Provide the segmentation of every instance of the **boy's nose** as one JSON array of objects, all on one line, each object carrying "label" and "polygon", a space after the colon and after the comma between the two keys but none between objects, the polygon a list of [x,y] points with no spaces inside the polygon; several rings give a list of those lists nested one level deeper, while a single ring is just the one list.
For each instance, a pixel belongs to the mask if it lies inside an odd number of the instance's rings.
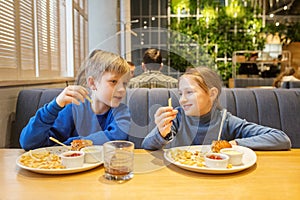
[{"label": "boy's nose", "polygon": [[126,88],[123,82],[121,84],[120,82],[117,86],[117,91],[126,91]]}]

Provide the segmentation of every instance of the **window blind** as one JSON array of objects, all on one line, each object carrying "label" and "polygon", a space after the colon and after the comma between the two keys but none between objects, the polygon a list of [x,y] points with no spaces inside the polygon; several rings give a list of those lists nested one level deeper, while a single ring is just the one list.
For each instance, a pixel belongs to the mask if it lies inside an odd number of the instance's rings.
[{"label": "window blind", "polygon": [[19,41],[19,48],[17,48],[18,64],[19,67],[20,65],[19,74],[19,78],[22,79],[30,78],[35,77],[35,47],[34,24],[34,20],[32,20],[34,16],[34,9],[33,0],[21,0],[23,1],[19,1],[19,6],[15,6],[19,12],[20,13],[16,16],[19,16],[19,21],[17,18],[16,22],[18,23],[16,27],[18,29],[19,26],[18,34],[16,40]]},{"label": "window blind", "polygon": [[16,14],[14,2],[13,0],[9,0],[5,1],[0,1],[0,50],[1,48],[0,55],[0,68],[1,72],[0,76],[2,80],[11,79],[9,78],[17,77],[18,75],[17,54],[16,27]]},{"label": "window blind", "polygon": [[87,1],[81,0],[76,0],[78,1],[74,1],[74,57],[75,75],[79,70],[80,68],[82,63],[86,58],[88,55],[88,48],[87,33],[88,29],[87,24],[88,20],[87,13]]},{"label": "window blind", "polygon": [[[50,78],[54,78],[61,77],[67,74],[68,67],[74,67],[78,69],[81,63],[88,53],[87,30],[87,0],[73,0],[73,17],[69,19],[66,15],[65,0],[0,0],[0,80],[12,80]],[[68,37],[66,34],[66,23],[73,23],[73,46],[75,66],[67,66],[67,53],[66,42]]]},{"label": "window blind", "polygon": [[38,43],[39,77],[56,77],[60,75],[60,55],[59,36],[60,32],[59,25],[59,4],[58,0],[40,0],[36,2],[37,21],[38,39]]}]

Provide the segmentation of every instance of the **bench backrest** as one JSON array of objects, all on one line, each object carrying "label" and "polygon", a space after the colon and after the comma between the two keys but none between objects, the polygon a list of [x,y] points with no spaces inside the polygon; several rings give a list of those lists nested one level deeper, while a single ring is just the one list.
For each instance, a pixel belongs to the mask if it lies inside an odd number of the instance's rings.
[{"label": "bench backrest", "polygon": [[[292,143],[292,147],[300,147],[300,89],[257,89],[235,88],[224,88],[220,98],[221,105],[234,115],[252,122],[271,127],[283,130],[291,139]],[[138,88],[136,89],[128,89],[126,98],[123,100],[129,107],[132,118],[132,126],[129,135],[129,139],[135,143],[136,148],[140,148],[143,138],[155,127],[154,118],[154,114],[159,106],[166,106],[168,102],[168,97],[172,98],[173,107],[179,106],[179,96],[176,89],[155,88],[157,89]],[[13,123],[11,137],[11,147],[19,147],[19,136],[22,129],[27,123],[30,117],[34,115],[37,109],[57,96],[63,89],[33,89],[31,90],[24,90],[20,92],[18,99],[16,113],[16,118]]]}]

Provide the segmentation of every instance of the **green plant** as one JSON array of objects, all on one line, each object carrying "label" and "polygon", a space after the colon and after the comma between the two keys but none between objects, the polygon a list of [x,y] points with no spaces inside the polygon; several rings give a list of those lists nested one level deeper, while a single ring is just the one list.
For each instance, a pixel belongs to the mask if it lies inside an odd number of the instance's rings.
[{"label": "green plant", "polygon": [[[172,18],[171,21],[170,29],[177,31],[188,36],[192,42],[198,44],[201,48],[201,50],[189,52],[191,48],[182,49],[180,50],[173,50],[173,52],[181,52],[177,56],[176,53],[171,54],[170,58],[173,68],[182,70],[187,66],[184,60],[184,56],[189,53],[195,56],[188,59],[197,59],[201,61],[194,61],[189,60],[188,64],[193,64],[198,65],[203,64],[208,65],[212,65],[211,60],[206,58],[209,56],[214,60],[220,60],[217,58],[231,58],[234,51],[241,50],[260,50],[264,49],[265,39],[259,35],[262,31],[262,20],[256,17],[254,14],[260,12],[250,7],[245,7],[240,4],[238,0],[233,0],[228,7],[221,6],[218,2],[206,0],[198,1],[200,4],[198,5],[195,0],[192,0],[188,3],[184,0],[186,8],[187,9],[194,12],[198,7],[201,11],[201,18],[192,17]],[[216,62],[218,72],[222,77],[225,82],[231,77],[232,71],[232,65],[230,60],[226,60],[230,62]],[[173,46],[177,49],[175,44],[184,44],[188,39],[171,38]],[[171,4],[173,10],[175,10],[181,2],[177,0],[175,5]],[[180,61],[176,56],[181,57]],[[171,60],[176,59],[176,63]],[[179,45],[177,47],[179,49]]]},{"label": "green plant", "polygon": [[273,23],[271,23],[267,24],[264,30],[265,33],[274,35],[278,34],[282,44],[284,45],[288,45],[291,42],[300,42],[300,22],[296,22],[291,24],[285,25],[287,24],[281,24],[277,25]]}]

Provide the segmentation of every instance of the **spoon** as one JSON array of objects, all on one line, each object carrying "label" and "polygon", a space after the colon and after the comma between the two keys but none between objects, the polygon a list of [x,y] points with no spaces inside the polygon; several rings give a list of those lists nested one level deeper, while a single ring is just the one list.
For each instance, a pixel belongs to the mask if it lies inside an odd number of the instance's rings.
[{"label": "spoon", "polygon": [[52,137],[49,137],[49,139],[60,145],[61,145],[66,148],[70,150],[71,150],[71,147],[64,144],[56,139]]},{"label": "spoon", "polygon": [[218,142],[220,139],[223,127],[227,112],[227,109],[223,109],[223,113],[220,127],[218,135]]}]

